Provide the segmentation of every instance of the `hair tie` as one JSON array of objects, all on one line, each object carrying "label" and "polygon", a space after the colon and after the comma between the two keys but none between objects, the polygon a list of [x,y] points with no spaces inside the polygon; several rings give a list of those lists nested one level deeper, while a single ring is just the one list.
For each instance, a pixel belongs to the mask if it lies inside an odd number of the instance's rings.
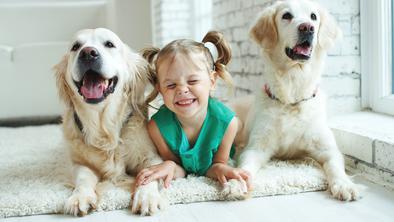
[{"label": "hair tie", "polygon": [[215,63],[215,62],[218,58],[218,52],[216,47],[213,43],[209,42],[204,42],[206,43],[203,43],[206,48],[208,48],[208,49],[211,54],[213,59],[213,63]]}]

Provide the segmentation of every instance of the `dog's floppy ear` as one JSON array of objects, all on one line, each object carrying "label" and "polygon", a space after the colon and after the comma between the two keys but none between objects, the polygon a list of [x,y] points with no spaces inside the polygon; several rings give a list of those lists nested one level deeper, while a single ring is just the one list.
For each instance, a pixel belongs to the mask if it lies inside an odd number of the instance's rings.
[{"label": "dog's floppy ear", "polygon": [[67,54],[66,54],[57,65],[54,66],[56,82],[57,87],[59,96],[62,101],[64,102],[67,107],[71,107],[72,105],[71,99],[70,99],[72,95],[71,90],[68,84],[67,85],[66,76],[68,63],[68,59],[69,55]]},{"label": "dog's floppy ear", "polygon": [[336,40],[342,37],[342,33],[334,18],[330,15],[326,9],[320,7],[319,9],[320,17],[320,26],[318,36],[318,43],[321,48],[327,50],[333,46],[335,41]]},{"label": "dog's floppy ear", "polygon": [[145,102],[147,105],[152,101],[158,96],[159,92],[157,88],[157,78],[155,69],[155,65],[158,53],[160,52],[160,49],[155,47],[150,47],[142,50],[141,53],[143,57],[149,63],[148,66],[148,79],[150,83],[151,83],[153,87],[153,91],[148,95]]},{"label": "dog's floppy ear", "polygon": [[257,20],[252,27],[250,31],[250,35],[254,41],[255,41],[259,44],[265,49],[269,48],[273,46],[277,43],[278,39],[278,34],[275,21],[276,11],[276,5],[273,5],[263,10],[263,11],[260,15]]},{"label": "dog's floppy ear", "polygon": [[133,52],[126,44],[125,47],[125,54],[128,71],[131,77],[130,82],[126,84],[125,93],[129,93],[128,98],[131,105],[134,111],[143,116],[147,115],[146,114],[145,94],[144,94],[146,86],[150,80],[151,76],[151,71],[148,63],[143,57],[138,54]]}]

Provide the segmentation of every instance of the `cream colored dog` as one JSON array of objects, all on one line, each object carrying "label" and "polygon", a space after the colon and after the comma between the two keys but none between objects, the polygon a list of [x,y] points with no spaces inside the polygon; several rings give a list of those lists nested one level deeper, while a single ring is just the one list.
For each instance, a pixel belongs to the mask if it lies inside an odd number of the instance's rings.
[{"label": "cream colored dog", "polygon": [[[156,150],[147,133],[145,122],[146,118],[144,95],[145,86],[148,82],[149,74],[148,65],[142,57],[132,51],[112,32],[105,28],[81,30],[74,37],[69,51],[55,68],[59,94],[66,107],[63,117],[63,129],[65,138],[68,144],[73,165],[73,180],[75,187],[72,194],[65,203],[65,212],[74,215],[86,215],[90,209],[95,207],[98,201],[97,184],[103,181],[110,181],[115,184],[129,184],[130,189],[133,181],[127,174],[136,174],[142,169],[162,162]],[[147,215],[153,213],[167,204],[159,192],[158,182],[156,181],[147,185],[139,187],[135,190],[131,205],[132,212]]]},{"label": "cream colored dog", "polygon": [[[314,2],[307,0],[291,0],[287,1],[279,1],[264,10],[250,31],[251,36],[259,45],[262,49],[264,63],[263,80],[260,91],[256,93],[255,98],[242,99],[240,103],[234,103],[233,107],[245,124],[243,131],[236,138],[236,143],[246,145],[239,158],[239,167],[248,171],[253,175],[273,157],[284,159],[310,156],[321,164],[326,174],[329,185],[329,189],[335,198],[347,201],[355,200],[360,197],[359,186],[354,184],[345,173],[343,157],[338,149],[333,135],[326,122],[325,105],[325,98],[319,86],[326,53],[340,33],[337,25],[332,17],[323,9]],[[247,197],[242,184],[233,179],[224,190],[229,199],[241,199]]]}]

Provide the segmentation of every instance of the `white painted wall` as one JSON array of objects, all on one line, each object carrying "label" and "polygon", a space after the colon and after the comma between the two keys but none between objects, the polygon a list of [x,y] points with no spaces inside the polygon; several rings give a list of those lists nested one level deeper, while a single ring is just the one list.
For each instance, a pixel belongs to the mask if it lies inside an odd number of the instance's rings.
[{"label": "white painted wall", "polygon": [[147,0],[110,0],[111,6],[110,6],[113,10],[108,17],[111,23],[109,26],[113,31],[117,33],[122,40],[132,48],[137,51],[138,51],[148,46],[151,46],[153,41],[152,36],[152,30],[151,7],[151,1]]},{"label": "white painted wall", "polygon": [[134,0],[60,0],[56,1],[44,0],[0,0],[0,78],[2,82],[0,89],[0,119],[60,115],[62,110],[57,94],[52,67],[57,63],[68,49],[69,40],[76,31],[86,28],[106,27],[111,29],[119,35],[121,39],[135,50],[139,50],[152,43],[150,1]]}]

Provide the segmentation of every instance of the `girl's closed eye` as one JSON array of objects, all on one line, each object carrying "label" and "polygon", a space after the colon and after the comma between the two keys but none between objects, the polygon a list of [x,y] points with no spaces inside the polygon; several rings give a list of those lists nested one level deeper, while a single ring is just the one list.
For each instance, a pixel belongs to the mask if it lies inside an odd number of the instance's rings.
[{"label": "girl's closed eye", "polygon": [[200,81],[197,79],[193,79],[191,80],[190,81],[189,79],[188,84],[193,85],[198,83]]},{"label": "girl's closed eye", "polygon": [[167,84],[166,88],[167,86],[167,89],[174,89],[176,85],[177,84],[172,83],[168,83],[170,84]]}]

